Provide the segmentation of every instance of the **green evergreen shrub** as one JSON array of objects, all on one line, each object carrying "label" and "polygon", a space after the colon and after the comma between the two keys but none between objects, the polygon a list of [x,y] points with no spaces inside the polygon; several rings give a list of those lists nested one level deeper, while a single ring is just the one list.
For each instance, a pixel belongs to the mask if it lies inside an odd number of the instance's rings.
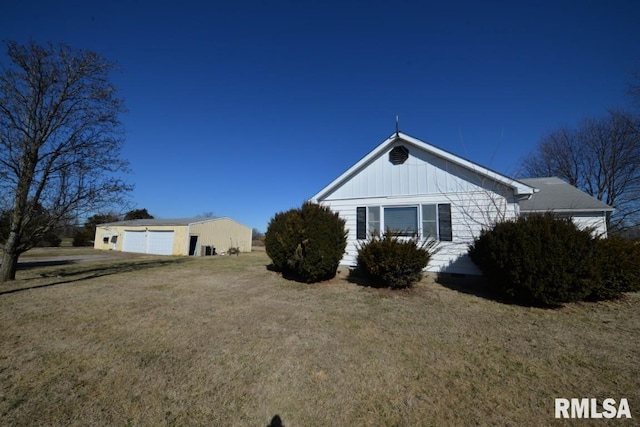
[{"label": "green evergreen shrub", "polygon": [[74,247],[89,246],[91,245],[91,241],[95,236],[85,229],[79,229],[75,231],[72,244]]},{"label": "green evergreen shrub", "polygon": [[555,305],[584,299],[591,294],[600,278],[599,267],[600,251],[590,229],[580,230],[570,219],[557,217],[549,213],[523,216],[513,220],[497,223],[491,230],[484,230],[469,248],[470,257],[487,279],[488,285],[502,294],[525,304],[542,305]]},{"label": "green evergreen shrub", "polygon": [[613,236],[605,239],[598,239],[597,243],[599,251],[599,279],[595,285],[589,297],[591,299],[598,300],[619,298],[625,292],[631,292],[640,291],[640,242],[638,242],[620,237]]},{"label": "green evergreen shrub", "polygon": [[52,231],[51,231],[47,233],[46,233],[42,240],[42,241],[39,242],[37,246],[46,247],[59,247],[62,241],[62,239],[58,237],[56,233]]},{"label": "green evergreen shrub", "polygon": [[311,283],[327,280],[335,276],[339,263],[343,256],[346,247],[347,235],[345,228],[345,221],[327,207],[307,202],[300,208],[276,214],[269,224],[264,238],[266,253],[271,259],[275,268],[304,282]]},{"label": "green evergreen shrub", "polygon": [[288,261],[295,251],[301,238],[301,234],[302,226],[299,209],[292,209],[288,211],[277,213],[270,221],[267,228],[264,239],[265,243],[265,251],[272,261],[272,264],[275,269],[282,272],[287,271]]},{"label": "green evergreen shrub", "polygon": [[357,261],[358,270],[373,281],[373,285],[388,287],[395,289],[410,287],[421,280],[424,269],[430,261],[435,241],[419,242],[418,238],[403,239],[390,231],[382,236],[374,235],[359,247]]}]

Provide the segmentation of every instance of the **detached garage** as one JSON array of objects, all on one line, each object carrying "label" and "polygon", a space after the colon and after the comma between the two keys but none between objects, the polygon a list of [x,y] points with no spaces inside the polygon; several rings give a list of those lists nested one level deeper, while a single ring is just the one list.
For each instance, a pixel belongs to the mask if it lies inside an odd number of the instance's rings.
[{"label": "detached garage", "polygon": [[102,224],[96,227],[94,245],[95,249],[162,255],[183,255],[196,256],[228,253],[230,251],[251,252],[252,229],[228,218],[186,218],[184,219],[141,219]]}]

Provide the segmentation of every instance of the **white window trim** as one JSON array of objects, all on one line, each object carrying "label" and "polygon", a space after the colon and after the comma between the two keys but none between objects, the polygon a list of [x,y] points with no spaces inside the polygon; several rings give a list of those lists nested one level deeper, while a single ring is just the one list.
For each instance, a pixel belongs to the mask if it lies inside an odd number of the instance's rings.
[{"label": "white window trim", "polygon": [[[452,207],[451,203],[449,201],[445,202],[423,203],[417,204],[413,203],[409,204],[393,204],[385,205],[381,204],[369,205],[365,205],[366,211],[366,230],[367,236],[371,236],[374,231],[370,226],[369,211],[372,208],[379,208],[379,230],[382,234],[386,230],[385,217],[385,209],[390,208],[402,208],[411,207],[416,208],[417,216],[417,234],[420,240],[424,240],[430,237],[438,241],[441,241],[440,218],[439,205],[448,205]],[[424,235],[422,206],[435,206],[435,212],[436,216],[435,220],[437,236],[426,236]]]}]

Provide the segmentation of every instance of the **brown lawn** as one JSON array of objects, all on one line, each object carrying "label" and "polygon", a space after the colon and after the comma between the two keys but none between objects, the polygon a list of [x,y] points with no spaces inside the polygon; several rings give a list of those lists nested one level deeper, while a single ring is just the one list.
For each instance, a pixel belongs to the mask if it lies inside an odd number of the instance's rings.
[{"label": "brown lawn", "polygon": [[[7,425],[141,425],[268,426],[277,414],[285,426],[335,426],[574,425],[575,421],[555,422],[554,397],[628,398],[633,420],[610,420],[615,424],[632,425],[640,415],[640,295],[632,294],[619,301],[594,304],[576,304],[552,311],[505,304],[449,288],[425,278],[414,290],[394,292],[363,287],[348,281],[343,274],[330,282],[308,285],[288,281],[265,268],[269,261],[263,250],[235,257],[181,258],[126,256],[74,263],[37,262],[37,258],[18,273],[17,282],[0,287],[0,424]],[[586,420],[579,425],[608,425],[607,420]]]}]

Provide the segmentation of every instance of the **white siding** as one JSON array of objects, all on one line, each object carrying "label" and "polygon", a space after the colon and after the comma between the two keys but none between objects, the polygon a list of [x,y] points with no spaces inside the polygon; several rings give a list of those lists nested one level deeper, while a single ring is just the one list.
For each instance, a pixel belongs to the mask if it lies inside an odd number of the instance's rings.
[{"label": "white siding", "polygon": [[426,204],[450,203],[451,208],[453,235],[453,242],[438,242],[438,250],[427,267],[427,271],[467,274],[480,274],[479,270],[470,260],[467,255],[468,246],[479,233],[482,228],[491,224],[500,219],[516,217],[518,210],[512,196],[506,197],[488,190],[477,191],[398,197],[374,197],[363,199],[359,198],[355,199],[325,200],[320,202],[339,214],[346,222],[345,226],[348,230],[348,241],[345,255],[341,261],[342,265],[355,266],[359,241],[356,238],[357,219],[356,212],[358,206],[414,206]]},{"label": "white siding", "polygon": [[[607,234],[606,213],[602,211],[599,216],[597,213],[591,212],[576,213],[556,212],[557,215],[562,218],[570,218],[575,225],[580,229],[586,229],[588,228],[593,229],[593,235],[596,236],[606,238]],[[522,215],[529,215],[537,213],[545,213],[541,211],[537,211],[533,212],[529,211]]]},{"label": "white siding", "polygon": [[596,217],[590,215],[588,216],[573,216],[572,219],[577,226],[581,228],[585,228],[589,227],[594,229],[594,234],[603,237],[607,237],[606,216],[603,214],[602,216]]},{"label": "white siding", "polygon": [[[388,158],[388,153],[393,147],[392,145],[384,154],[375,159],[329,194],[325,196],[323,200],[331,200],[391,196],[397,196],[424,195],[476,191],[492,186],[491,190],[497,190],[498,186],[492,181],[472,171],[413,147],[409,147],[409,157],[403,164],[393,165]],[[404,145],[400,143],[394,145]]]},{"label": "white siding", "polygon": [[[468,246],[484,227],[489,227],[497,221],[515,217],[519,214],[518,197],[525,197],[531,194],[532,188],[406,135],[397,135],[385,141],[355,165],[311,199],[329,207],[345,219],[348,232],[348,241],[345,255],[342,260],[341,265],[352,266],[356,264],[358,245],[364,240],[357,241],[357,207],[378,206],[382,207],[451,204],[451,223],[453,238],[451,242],[438,242],[438,249],[427,268],[428,271],[467,274],[479,274],[480,272],[467,256]],[[389,161],[389,152],[398,145],[408,148],[408,157],[404,163],[395,165]],[[384,215],[381,226],[384,230]]]},{"label": "white siding", "polygon": [[592,228],[593,230],[593,234],[600,237],[607,237],[606,217],[604,211],[600,216],[596,216],[592,213],[576,214],[572,214],[571,218],[574,223],[579,229]]}]

